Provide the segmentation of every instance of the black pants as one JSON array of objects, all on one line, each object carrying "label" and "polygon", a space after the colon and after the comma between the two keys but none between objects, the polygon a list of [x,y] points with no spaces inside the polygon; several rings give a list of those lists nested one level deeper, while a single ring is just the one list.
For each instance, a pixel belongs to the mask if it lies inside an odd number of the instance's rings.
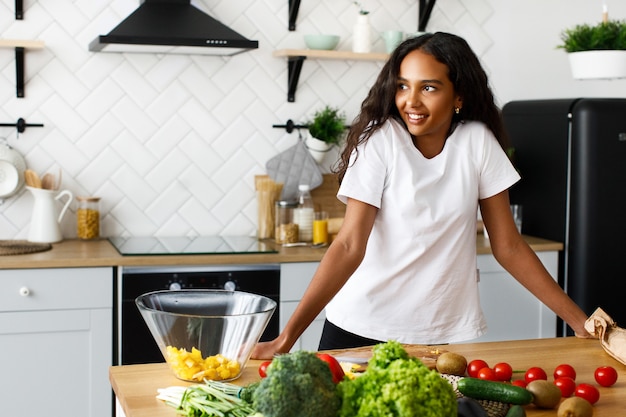
[{"label": "black pants", "polygon": [[359,336],[346,331],[325,320],[322,334],[319,345],[319,350],[329,350],[370,346],[378,344],[383,342],[380,341]]}]

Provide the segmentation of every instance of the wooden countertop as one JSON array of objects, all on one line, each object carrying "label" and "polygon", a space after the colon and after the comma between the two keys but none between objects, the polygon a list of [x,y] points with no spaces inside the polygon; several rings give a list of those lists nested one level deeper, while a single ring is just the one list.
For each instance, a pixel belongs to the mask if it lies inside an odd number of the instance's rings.
[{"label": "wooden countertop", "polygon": [[[278,252],[273,254],[184,255],[124,256],[120,255],[107,239],[90,241],[68,240],[53,244],[51,250],[32,254],[0,256],[0,269],[83,267],[145,266],[192,265],[255,264],[301,262],[319,262],[327,249],[321,248],[314,249],[309,247],[277,247]],[[535,237],[523,236],[534,251],[557,251],[562,250],[563,244]],[[492,252],[488,240],[479,234],[477,238],[477,254],[488,254]]]},{"label": "wooden countertop", "polygon": [[[593,376],[594,371],[597,367],[607,365],[613,366],[618,372],[618,381],[614,386],[607,388],[599,387],[601,396],[599,401],[594,407],[594,417],[613,417],[623,415],[626,402],[626,367],[609,356],[602,348],[598,340],[569,337],[565,338],[541,339],[518,341],[477,343],[447,345],[441,348],[464,355],[469,360],[482,359],[492,366],[499,362],[509,362],[514,369],[527,369],[533,366],[542,367],[550,376],[557,365],[568,362],[577,370],[577,383],[586,382],[597,386]],[[162,363],[158,364],[117,366],[110,368],[110,380],[114,391],[127,417],[176,417],[175,410],[156,399],[157,389],[172,386],[185,386],[190,384],[175,378],[166,365]],[[252,360],[248,363],[242,375],[235,383],[242,386],[258,379],[257,368],[261,361]],[[526,406],[527,417],[556,417],[556,410],[541,410],[531,406]],[[517,374],[513,378],[520,378]]]}]

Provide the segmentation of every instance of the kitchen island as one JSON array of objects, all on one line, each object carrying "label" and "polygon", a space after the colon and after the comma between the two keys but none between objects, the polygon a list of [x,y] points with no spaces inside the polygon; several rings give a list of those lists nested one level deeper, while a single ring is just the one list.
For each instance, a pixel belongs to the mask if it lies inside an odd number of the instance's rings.
[{"label": "kitchen island", "polygon": [[[594,371],[598,366],[612,365],[618,372],[618,382],[610,388],[599,387],[601,400],[594,406],[594,417],[614,417],[626,415],[626,367],[606,354],[597,339],[560,338],[497,342],[455,344],[437,347],[442,351],[446,350],[464,355],[469,360],[482,359],[492,366],[499,362],[509,362],[515,370],[527,369],[533,366],[543,367],[550,377],[555,367],[563,363],[569,363],[577,370],[577,383],[586,382],[597,386],[593,376]],[[172,386],[185,386],[191,384],[176,379],[165,363],[139,365],[115,366],[110,368],[110,381],[120,406],[126,417],[176,417],[175,410],[156,399],[157,389]],[[257,368],[261,361],[251,360],[245,368],[241,377],[233,383],[245,385],[258,379]],[[527,417],[556,417],[556,410],[540,410],[531,405],[526,407]],[[520,379],[524,375],[516,374],[513,379]]]}]

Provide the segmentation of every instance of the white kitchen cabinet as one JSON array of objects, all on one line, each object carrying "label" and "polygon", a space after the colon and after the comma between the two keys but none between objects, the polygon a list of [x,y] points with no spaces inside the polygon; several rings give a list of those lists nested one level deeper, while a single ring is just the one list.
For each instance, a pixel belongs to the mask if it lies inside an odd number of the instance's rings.
[{"label": "white kitchen cabinet", "polygon": [[[279,319],[281,332],[284,327],[296,308],[311,280],[320,262],[300,262],[298,263],[285,263],[281,264],[280,311],[280,315]],[[297,341],[291,351],[300,350],[317,351],[325,317],[323,310]]]},{"label": "white kitchen cabinet", "polygon": [[0,404],[0,416],[38,417],[44,415],[48,417],[65,417],[69,415],[88,417],[110,417],[112,413],[112,392],[108,378],[108,369],[112,363],[112,340],[113,268],[61,268],[57,269],[6,269],[0,271],[0,353],[0,385],[3,400]]},{"label": "white kitchen cabinet", "polygon": [[[520,284],[498,264],[494,257],[490,255],[478,255],[478,267],[480,275],[479,288],[482,306],[487,322],[488,328],[487,333],[474,341],[492,341],[515,340],[556,337],[557,318],[555,314]],[[545,251],[536,253],[550,274],[554,277],[558,277],[558,251]]]}]

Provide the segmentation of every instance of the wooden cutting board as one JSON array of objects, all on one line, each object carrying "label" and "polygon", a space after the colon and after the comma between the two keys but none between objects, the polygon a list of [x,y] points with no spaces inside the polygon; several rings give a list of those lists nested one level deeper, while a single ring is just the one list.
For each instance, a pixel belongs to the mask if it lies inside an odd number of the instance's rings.
[{"label": "wooden cutting board", "polygon": [[[438,346],[416,345],[402,344],[404,348],[411,357],[415,357],[421,360],[425,365],[431,369],[435,368],[436,361],[439,355],[447,351]],[[365,361],[369,360],[372,355],[372,346],[368,347],[365,347],[349,349],[333,350],[325,351],[324,352],[340,358],[350,358],[361,359]]]}]

